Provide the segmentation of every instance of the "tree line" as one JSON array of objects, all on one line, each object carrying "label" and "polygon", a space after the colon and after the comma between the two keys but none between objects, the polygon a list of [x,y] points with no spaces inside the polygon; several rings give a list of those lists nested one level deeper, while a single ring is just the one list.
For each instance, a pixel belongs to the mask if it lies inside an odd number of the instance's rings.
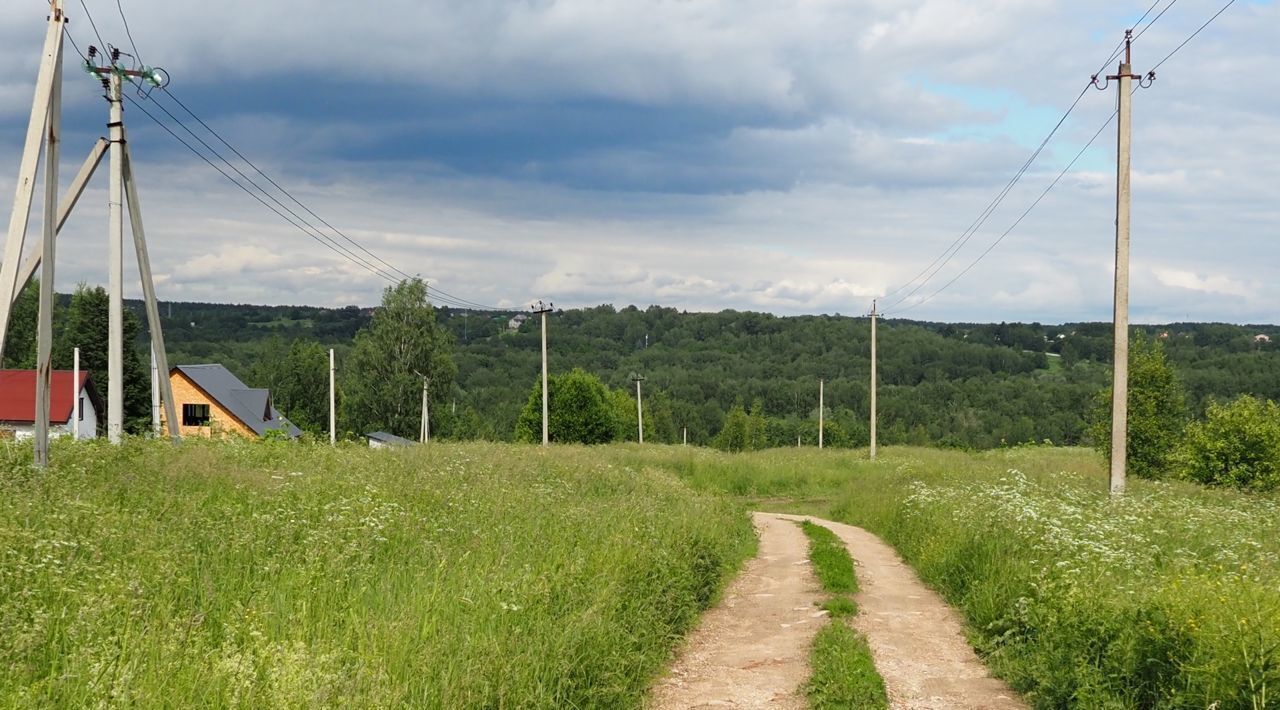
[{"label": "tree line", "polygon": [[[270,387],[276,406],[302,428],[319,434],[327,430],[328,348],[338,352],[340,430],[356,435],[376,428],[416,438],[424,374],[430,385],[433,436],[513,440],[524,437],[521,422],[533,394],[539,394],[540,338],[536,318],[512,324],[516,312],[485,312],[431,307],[424,284],[408,281],[388,289],[379,308],[240,305],[162,302],[160,310],[172,364],[221,362],[252,386]],[[645,375],[645,441],[678,443],[686,430],[691,443],[734,449],[817,443],[817,380],[826,380],[825,440],[832,446],[865,446],[868,440],[869,330],[867,319],[832,315],[786,317],[750,312],[693,313],[670,309],[602,306],[550,313],[550,369],[559,378],[579,370],[599,380],[611,402],[614,438],[635,438],[633,372]],[[1037,323],[951,324],[889,319],[880,325],[879,442],[986,448],[1029,442],[1088,443],[1092,402],[1109,381],[1110,325],[1105,323],[1042,325]],[[1245,393],[1280,400],[1280,327],[1185,323],[1134,328],[1160,346],[1185,389],[1188,416],[1202,417],[1211,405]],[[142,374],[142,414],[146,414],[145,361],[146,335],[136,317],[129,316],[138,372]],[[5,363],[20,362],[22,348],[14,348]],[[60,314],[74,297],[60,299]]]}]

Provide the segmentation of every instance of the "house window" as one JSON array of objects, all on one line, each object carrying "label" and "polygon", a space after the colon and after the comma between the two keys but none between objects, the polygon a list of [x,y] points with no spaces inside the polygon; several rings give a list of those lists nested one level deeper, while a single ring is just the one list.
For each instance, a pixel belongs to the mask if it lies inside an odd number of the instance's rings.
[{"label": "house window", "polygon": [[210,405],[206,404],[183,404],[183,426],[204,426],[208,425],[210,418]]},{"label": "house window", "polygon": [[79,422],[84,420],[85,405],[83,396],[79,396],[79,403],[78,411],[79,413],[78,418]]}]

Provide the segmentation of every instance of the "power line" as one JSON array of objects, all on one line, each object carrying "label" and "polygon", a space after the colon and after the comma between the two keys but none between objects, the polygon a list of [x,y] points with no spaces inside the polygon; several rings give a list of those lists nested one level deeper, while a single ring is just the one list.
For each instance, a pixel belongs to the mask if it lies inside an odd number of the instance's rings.
[{"label": "power line", "polygon": [[919,306],[931,300],[966,274],[984,258],[1014,230],[1061,180],[1091,146],[1116,116],[1114,111],[1089,140],[1043,191],[1003,233],[976,258],[954,277],[927,297],[896,312],[892,315],[897,315]]},{"label": "power line", "polygon": [[[901,304],[918,292],[941,271],[976,234],[1001,204],[1015,185],[1021,179],[1074,110],[1092,85],[1090,81],[1081,91],[1053,128],[1018,171],[973,223],[919,274],[887,295],[897,293],[913,283],[919,281],[912,289],[895,300],[886,307],[891,309]],[[1095,75],[1105,69],[1108,64],[1118,56],[1124,45],[1123,39],[1109,55]],[[1177,0],[1171,0],[1140,32],[1144,32],[1157,22]],[[1155,0],[1134,23],[1134,27],[1140,25],[1163,0]],[[925,300],[929,300],[943,289],[939,289]],[[949,287],[958,276],[947,283]],[[973,267],[972,263],[961,275]],[[1004,239],[1002,235],[995,243]],[[990,252],[989,248],[983,255]]]},{"label": "power line", "polygon": [[1232,5],[1234,4],[1235,0],[1229,0],[1226,4],[1182,42],[1152,67],[1150,71],[1153,71],[1167,61],[1179,51]]},{"label": "power line", "polygon": [[[407,279],[415,278],[393,265],[327,221],[280,184],[234,146],[183,102],[170,89],[164,88],[164,93],[206,130],[245,163],[290,200],[308,214],[344,240],[386,267],[385,271],[394,272]],[[496,307],[486,305],[458,297],[436,288],[428,286],[428,291],[437,294],[461,308],[483,310],[501,310]],[[152,99],[171,118],[194,136],[195,134],[182,122],[165,109],[159,102]],[[301,220],[306,221],[290,209],[281,205]],[[212,147],[197,137],[208,148],[213,151]],[[258,184],[253,183],[258,189],[263,190]],[[326,235],[330,242],[334,240]],[[313,227],[319,233],[319,228]],[[279,204],[278,200],[271,199]]]},{"label": "power line", "polygon": [[[902,313],[924,304],[932,299],[967,273],[992,251],[1040,202],[1094,142],[1116,116],[1116,111],[1110,116],[1086,144],[1048,186],[1005,232],[1000,235],[991,245],[959,273],[944,285],[925,298],[897,312]],[[1237,0],[1229,0],[1222,7],[1162,59],[1152,67],[1151,72],[1166,62],[1227,10]],[[1172,0],[1143,30],[1149,29],[1177,0]]]},{"label": "power line", "polygon": [[136,45],[132,36],[128,21],[126,17],[120,0],[116,0],[117,7],[132,49],[134,52],[134,58],[142,65],[142,60],[138,51]]},{"label": "power line", "polygon": [[[82,7],[99,43],[98,47],[104,51],[107,51],[107,46],[97,28],[92,16],[87,7],[84,0],[79,0]],[[79,52],[78,47],[76,52]]]},{"label": "power line", "polygon": [[[130,102],[182,144],[238,187],[293,226],[335,253],[380,277],[394,283],[400,281],[390,273],[394,272],[408,279],[416,278],[395,267],[326,221],[272,179],[169,91],[165,92],[208,131],[254,170],[301,208],[345,240],[388,268],[384,269],[353,252],[283,203],[233,164],[229,160],[155,99],[148,92],[140,94],[145,98],[150,98],[154,104],[209,152],[280,209],[276,209],[221,168],[130,97]],[[434,287],[424,280],[429,295],[434,295],[437,301],[466,310],[497,310],[501,309],[458,297]],[[140,61],[122,4],[117,0],[117,7],[135,53],[135,59]],[[96,29],[96,24],[83,0],[79,0],[101,44],[102,40]],[[68,31],[66,35],[79,55],[84,57]]]}]

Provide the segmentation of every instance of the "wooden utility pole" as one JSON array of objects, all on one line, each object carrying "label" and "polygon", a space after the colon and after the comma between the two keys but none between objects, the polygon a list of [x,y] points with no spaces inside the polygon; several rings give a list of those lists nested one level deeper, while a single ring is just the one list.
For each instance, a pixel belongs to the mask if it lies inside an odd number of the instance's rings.
[{"label": "wooden utility pole", "polygon": [[549,446],[549,423],[548,414],[549,410],[547,328],[547,314],[553,309],[553,304],[544,304],[540,300],[533,308],[533,312],[540,315],[541,319],[541,393],[542,415],[542,446]]},{"label": "wooden utility pole", "polygon": [[329,349],[329,433],[331,445],[336,444],[336,402],[335,379],[335,356],[334,349]]},{"label": "wooden utility pole", "polygon": [[[1112,427],[1110,473],[1110,494],[1114,497],[1124,494],[1126,482],[1129,342],[1128,321],[1130,229],[1131,103],[1134,79],[1142,80],[1141,76],[1133,74],[1131,52],[1132,30],[1126,30],[1124,59],[1117,74],[1106,76],[1107,82],[1118,80],[1117,126],[1116,239],[1115,252],[1113,358]],[[1148,73],[1148,80],[1154,80],[1154,73]],[[1093,78],[1094,86],[1098,85],[1096,74]]]},{"label": "wooden utility pole", "polygon": [[877,453],[877,336],[876,328],[877,314],[875,299],[870,315],[870,405],[869,428],[870,439],[869,450],[869,458],[875,461]]},{"label": "wooden utility pole", "polygon": [[818,448],[821,450],[824,446],[824,387],[824,380],[820,378],[819,418],[818,437]]},{"label": "wooden utility pole", "polygon": [[638,373],[633,373],[631,378],[636,386],[636,394],[638,425],[638,443],[644,444],[643,433],[643,415],[642,404],[641,383],[646,379]]}]

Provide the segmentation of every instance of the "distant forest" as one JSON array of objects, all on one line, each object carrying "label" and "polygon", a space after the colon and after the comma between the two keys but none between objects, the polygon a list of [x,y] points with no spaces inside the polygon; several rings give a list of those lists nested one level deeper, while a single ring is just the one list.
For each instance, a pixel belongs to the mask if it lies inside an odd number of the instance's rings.
[{"label": "distant forest", "polygon": [[[550,367],[553,373],[583,368],[615,388],[633,392],[630,373],[645,375],[646,441],[678,442],[685,427],[691,443],[710,443],[735,403],[764,412],[771,445],[795,445],[797,435],[811,445],[816,435],[819,378],[824,378],[827,415],[841,433],[836,445],[865,446],[868,436],[869,325],[867,319],[835,315],[784,317],[752,312],[691,313],[663,307],[602,307],[554,311],[549,320]],[[1109,380],[1110,324],[936,323],[888,319],[879,323],[879,442],[989,448],[1026,442],[1083,443],[1086,413]],[[294,340],[309,340],[337,350],[339,368],[356,332],[369,323],[374,309],[162,302],[160,307],[171,364],[221,362],[254,386],[255,362]],[[442,419],[468,420],[468,435],[509,439],[539,374],[539,338],[535,316],[512,329],[513,312],[496,313],[439,308],[437,319],[453,336],[458,373],[450,401],[436,404]],[[1280,326],[1178,323],[1134,328],[1135,332],[1161,341],[1186,388],[1192,415],[1201,413],[1208,402],[1247,393],[1280,400]],[[442,421],[439,431],[448,436],[449,421]]]}]

